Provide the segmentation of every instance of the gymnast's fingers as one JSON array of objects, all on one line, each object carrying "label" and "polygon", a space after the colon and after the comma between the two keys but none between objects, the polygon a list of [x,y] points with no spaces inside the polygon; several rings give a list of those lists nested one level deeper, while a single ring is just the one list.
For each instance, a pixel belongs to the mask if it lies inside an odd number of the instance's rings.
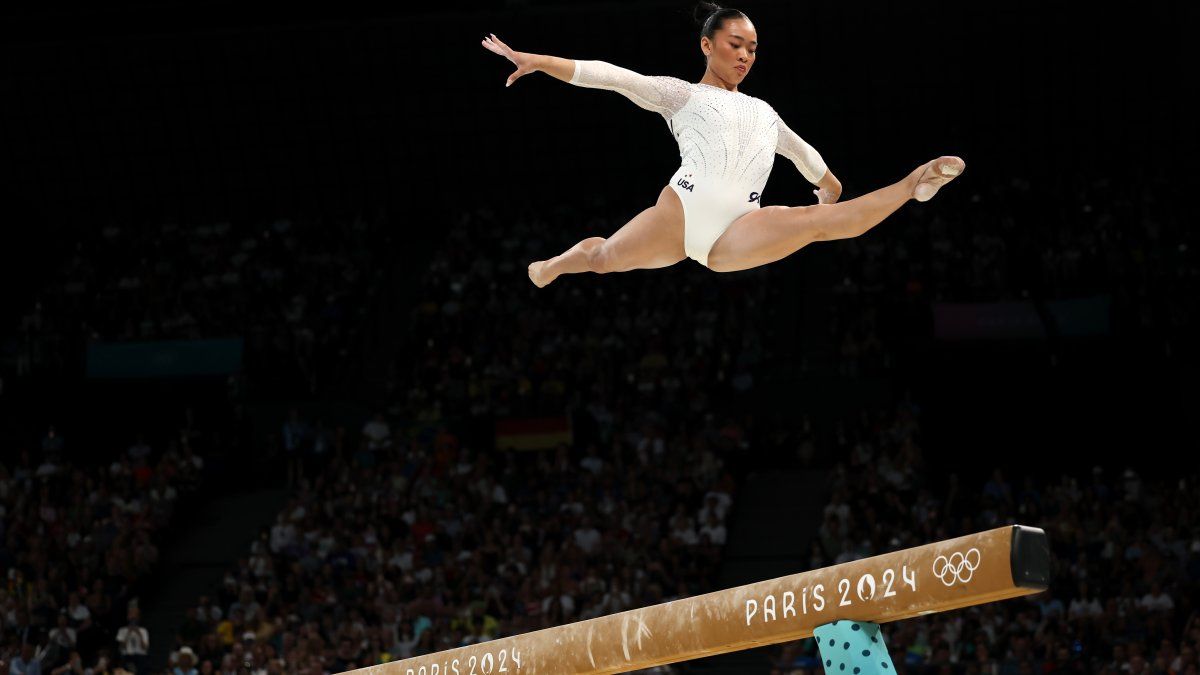
[{"label": "gymnast's fingers", "polygon": [[513,50],[506,44],[502,41],[493,33],[488,36],[502,49],[507,53],[511,54]]},{"label": "gymnast's fingers", "polygon": [[497,45],[489,38],[485,37],[482,42],[482,46],[491,51],[497,54],[507,56],[501,48]]}]

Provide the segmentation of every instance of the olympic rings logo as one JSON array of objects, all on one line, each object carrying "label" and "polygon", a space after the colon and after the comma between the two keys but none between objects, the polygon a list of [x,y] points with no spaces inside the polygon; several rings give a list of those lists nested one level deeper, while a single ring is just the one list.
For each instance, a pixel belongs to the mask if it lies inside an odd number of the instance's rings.
[{"label": "olympic rings logo", "polygon": [[977,548],[972,548],[965,553],[955,552],[948,557],[940,554],[933,564],[933,572],[948,588],[956,583],[968,583],[973,577],[973,573],[981,563],[981,554]]}]

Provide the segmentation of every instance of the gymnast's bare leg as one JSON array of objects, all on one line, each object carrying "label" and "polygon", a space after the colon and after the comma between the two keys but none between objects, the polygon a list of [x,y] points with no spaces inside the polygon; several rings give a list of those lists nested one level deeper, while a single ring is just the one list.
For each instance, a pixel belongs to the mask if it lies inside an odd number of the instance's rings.
[{"label": "gymnast's bare leg", "polygon": [[666,267],[677,263],[685,258],[683,228],[683,210],[679,198],[670,187],[664,187],[655,205],[641,212],[607,239],[602,237],[592,237],[581,241],[563,253],[547,260],[534,262],[528,266],[529,277],[537,287],[544,287],[562,274],[589,272],[602,273]]},{"label": "gymnast's bare leg", "polygon": [[727,272],[748,269],[780,260],[812,242],[856,237],[868,231],[911,199],[927,202],[940,187],[964,171],[965,164],[960,158],[945,156],[924,164],[897,183],[846,202],[796,207],[773,206],[760,208],[739,218],[716,241],[708,255],[708,267],[714,271]]}]

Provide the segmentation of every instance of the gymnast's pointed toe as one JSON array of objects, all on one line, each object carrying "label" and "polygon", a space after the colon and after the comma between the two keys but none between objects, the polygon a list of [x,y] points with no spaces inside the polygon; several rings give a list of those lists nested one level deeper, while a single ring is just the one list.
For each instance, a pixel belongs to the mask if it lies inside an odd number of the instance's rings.
[{"label": "gymnast's pointed toe", "polygon": [[550,282],[544,279],[541,273],[546,261],[536,261],[528,265],[527,269],[529,277],[532,283],[539,288],[545,287]]},{"label": "gymnast's pointed toe", "polygon": [[929,201],[938,191],[941,187],[961,174],[965,168],[965,163],[961,158],[954,156],[943,156],[927,164],[913,191],[913,198],[921,202]]}]

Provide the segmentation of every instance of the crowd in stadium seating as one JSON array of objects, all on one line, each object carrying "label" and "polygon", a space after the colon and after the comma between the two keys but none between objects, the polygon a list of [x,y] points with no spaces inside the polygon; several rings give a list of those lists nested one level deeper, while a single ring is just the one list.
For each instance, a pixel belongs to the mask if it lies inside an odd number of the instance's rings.
[{"label": "crowd in stadium seating", "polygon": [[1121,180],[1070,178],[1061,186],[1034,185],[1020,177],[990,183],[964,182],[935,209],[911,207],[890,218],[864,237],[835,242],[837,276],[830,290],[835,312],[829,328],[840,353],[844,373],[885,371],[904,337],[930,331],[928,311],[931,302],[1041,301],[1101,297],[1111,301],[1111,331],[1118,335],[1156,338],[1159,345],[1184,341],[1200,320],[1200,263],[1200,235],[1171,206],[1177,188],[1170,179],[1140,166]]},{"label": "crowd in stadium seating", "polygon": [[[1035,186],[1021,177],[989,183],[963,183],[960,192],[946,195],[954,202],[949,208],[923,209],[915,206],[878,226],[884,233],[838,243],[846,268],[858,271],[854,283],[866,289],[917,290],[936,300],[1010,300],[1033,296],[1065,298],[1096,293],[1129,293],[1142,298],[1172,289],[1177,282],[1195,284],[1193,264],[1199,237],[1170,206],[1170,197],[1176,189],[1169,177],[1154,175],[1143,167],[1121,180],[1069,178],[1070,184],[1056,187]],[[1177,324],[1187,318],[1182,314],[1157,317]]]},{"label": "crowd in stadium seating", "polygon": [[564,207],[542,211],[506,224],[484,209],[463,216],[422,278],[422,297],[413,313],[412,372],[400,374],[411,386],[406,403],[426,417],[441,416],[558,414],[568,405],[597,410],[605,425],[620,428],[638,423],[635,410],[652,409],[674,420],[703,414],[728,396],[752,387],[754,371],[762,361],[770,327],[754,319],[754,312],[772,302],[779,292],[765,281],[771,270],[765,269],[718,277],[690,261],[666,271],[564,277],[545,289],[536,289],[527,280],[525,268],[529,261],[565,250],[584,234],[610,232],[620,219],[596,215],[580,224],[577,209]]},{"label": "crowd in stadium seating", "polygon": [[222,670],[246,664],[252,671],[334,672],[550,626],[696,593],[710,586],[726,535],[725,524],[735,485],[720,456],[736,450],[740,431],[734,424],[701,426],[685,431],[651,422],[614,440],[612,446],[576,454],[566,447],[532,453],[489,453],[468,449],[446,427],[405,435],[385,447],[336,458],[304,486],[221,585],[191,611],[178,639],[200,660]]},{"label": "crowd in stadium seating", "polygon": [[[293,501],[235,571],[190,616],[177,641],[195,652],[197,662],[220,670],[248,663],[251,670],[336,671],[595,616],[708,590],[716,573],[736,483],[726,459],[746,451],[749,431],[737,417],[717,413],[730,397],[748,390],[762,350],[761,337],[744,319],[747,306],[763,302],[770,289],[747,274],[706,295],[691,286],[696,276],[681,272],[671,289],[633,276],[531,291],[521,261],[537,249],[563,248],[571,232],[552,220],[505,233],[485,211],[460,221],[430,265],[412,321],[411,385],[393,414],[371,418],[343,452],[313,453],[321,437],[310,422],[290,414],[281,435],[303,455],[333,457],[321,471],[310,471]],[[455,421],[563,414],[568,404],[579,412],[572,417],[574,445],[523,454],[473,447],[455,432]],[[506,254],[483,258],[469,252],[491,246]]]},{"label": "crowd in stadium seating", "polygon": [[[560,449],[553,462],[541,461],[536,470],[499,467],[531,478],[534,485],[561,485],[565,469],[578,462],[620,458],[659,432],[637,417],[637,411],[655,410],[668,425],[702,414],[750,387],[762,356],[764,336],[737,311],[746,304],[770,302],[771,284],[717,280],[718,294],[695,293],[688,269],[672,274],[672,284],[645,284],[634,275],[575,284],[566,279],[541,292],[522,286],[525,261],[566,247],[579,233],[574,211],[546,211],[501,228],[486,210],[464,214],[430,264],[412,320],[413,370],[403,397],[399,418],[432,426],[445,419],[553,414],[570,405],[585,409],[583,439],[594,447],[584,457]],[[286,601],[275,601],[264,646],[257,627],[235,619],[231,607],[249,587],[271,606],[271,583],[233,577],[213,595],[225,613],[201,623],[221,631],[200,636],[198,629],[182,637],[199,641],[199,659],[218,666],[253,631],[254,661],[262,665],[291,651],[289,662],[353,658],[359,664],[380,654],[403,655],[416,652],[389,638],[355,639],[344,650],[341,638]],[[437,438],[455,438],[445,427],[431,432],[423,442],[392,433],[381,419],[365,427],[362,446],[374,449],[342,458],[339,470],[323,474],[304,496],[301,514],[342,498],[329,481],[340,480],[344,490],[359,479],[370,487],[402,468],[404,486],[439,454]],[[921,455],[915,439],[916,415],[902,406],[886,429],[872,428],[845,450],[896,496],[913,497]],[[342,541],[301,517],[293,524],[286,513],[271,538],[324,542],[325,559],[351,566],[373,550],[393,552],[401,536],[393,531],[377,542]],[[476,604],[479,625],[506,632],[546,625],[486,592],[463,593],[463,580],[447,581],[433,575],[448,596],[430,602]],[[927,282],[941,293],[962,262],[944,257],[958,233],[937,218],[910,218],[907,235],[935,242],[925,253],[933,260],[911,268],[932,270]],[[852,278],[861,270],[866,290],[884,272],[874,268],[883,259],[893,267],[912,262],[910,255],[881,256],[876,242],[843,242]],[[823,527],[821,552],[811,562],[836,562],[887,548],[889,542],[875,541],[865,547],[859,537],[843,538]],[[292,564],[312,552],[290,554],[260,541],[277,560],[268,566],[292,571],[275,584],[308,587],[324,576]],[[449,641],[425,647],[433,650],[478,639],[470,624],[452,623],[452,629],[429,632]],[[443,488],[443,494],[466,494],[463,513],[486,512],[487,495]],[[884,368],[877,335],[850,355]],[[560,618],[589,616],[600,606],[572,596]],[[993,261],[983,234],[967,265],[986,269]],[[378,606],[357,620],[365,634],[385,613]],[[301,632],[313,638],[304,649],[284,648],[283,639]],[[658,438],[668,454],[686,451],[686,440]],[[1028,186],[995,189],[988,199],[1005,201]],[[881,462],[868,462],[881,438],[889,447]],[[675,540],[693,541],[700,524],[693,522]],[[936,540],[937,532],[919,532],[900,542]],[[478,471],[489,455],[481,454],[461,470]],[[395,506],[413,509],[406,527],[416,524],[418,502]],[[426,603],[414,596],[399,604],[426,610]],[[631,597],[641,605],[669,592]],[[584,226],[602,232],[607,225],[598,217]],[[436,509],[425,515],[428,528],[438,523]],[[411,639],[425,633],[423,621],[412,627]],[[472,254],[480,248],[500,252],[492,257]],[[379,516],[362,518],[359,524],[380,523]],[[582,525],[572,522],[563,532],[578,532]],[[403,624],[405,610],[389,618]],[[451,538],[439,548],[462,546]],[[420,549],[423,542],[409,540],[405,546]],[[337,590],[314,590],[317,595],[337,594]],[[609,535],[586,533],[582,541]],[[612,522],[592,512],[593,522]],[[399,560],[417,553],[404,549]],[[450,466],[445,456],[434,465]],[[665,519],[659,527],[675,530]]]},{"label": "crowd in stadium seating", "polygon": [[71,460],[64,437],[52,428],[45,434],[39,450],[22,449],[13,463],[0,463],[0,568],[8,572],[0,592],[0,660],[10,675],[53,675],[113,673],[121,669],[145,672],[149,634],[139,623],[139,589],[159,560],[158,544],[180,501],[199,490],[204,464],[184,433],[158,453],[140,437],[124,455],[99,467]]},{"label": "crowd in stadium seating", "polygon": [[279,219],[269,223],[235,227],[227,222],[195,225],[167,223],[158,227],[112,226],[82,231],[51,280],[35,297],[20,324],[19,372],[57,372],[77,367],[87,342],[244,337],[249,366],[264,378],[290,375],[314,392],[342,366],[350,351],[357,351],[356,333],[378,287],[373,278],[383,267],[372,262],[372,237],[382,229],[360,219],[334,227],[319,219]]},{"label": "crowd in stadium seating", "polygon": [[[247,660],[266,670],[272,661],[319,673],[434,651],[688,595],[711,588],[734,485],[720,458],[739,451],[733,429],[709,429],[699,437],[719,451],[699,451],[676,438],[655,452],[653,429],[619,439],[609,452],[558,450],[531,454],[473,454],[445,427],[398,433],[385,447],[337,460],[294,500],[223,585],[190,614],[181,640],[218,668]],[[1195,602],[1200,574],[1197,475],[1146,482],[1135,473],[1100,469],[1055,480],[1007,478],[1000,470],[987,477],[963,479],[952,473],[942,485],[922,462],[920,410],[908,400],[889,411],[838,427],[835,455],[848,459],[833,470],[832,493],[806,567],[817,568],[1015,522],[1036,523],[1048,530],[1056,563],[1049,593],[888,626],[888,641],[900,673],[1196,672],[1200,634]],[[774,657],[778,673],[818,673],[815,646],[809,641],[785,646]]]},{"label": "crowd in stadium seating", "polygon": [[[548,208],[504,224],[489,210],[463,211],[422,279],[391,406],[355,439],[334,443],[308,420],[288,419],[280,441],[314,459],[287,508],[218,587],[188,611],[171,664],[180,674],[334,672],[711,590],[736,492],[736,472],[757,431],[730,403],[753,390],[768,363],[773,327],[755,312],[781,301],[771,268],[718,276],[687,261],[674,270],[561,280],[538,291],[523,277],[526,262],[564,249],[582,235],[611,233],[615,222],[599,215],[580,223],[578,208]],[[1109,470],[1055,481],[951,478],[944,486],[922,460],[919,411],[908,403],[837,429],[835,447],[798,451],[806,466],[815,454],[844,457],[809,564],[831,564],[1015,521],[1044,524],[1059,562],[1051,594],[904,623],[888,633],[901,672],[1195,672],[1200,633],[1192,604],[1200,572],[1195,475],[1176,483],[1146,482]],[[1196,277],[1177,277],[1199,242],[1136,186],[1086,184],[1050,212],[1027,184],[1016,179],[967,198],[969,228],[932,211],[909,215],[860,240],[837,242],[840,274],[831,321],[845,373],[888,370],[895,307],[941,299],[978,300],[1115,292],[1125,325],[1180,327],[1195,319]],[[163,339],[245,334],[251,349],[292,358],[313,389],[337,361],[317,362],[349,348],[357,320],[348,319],[371,296],[370,226],[323,227],[318,222],[278,221],[248,236],[229,227],[166,226],[151,235],[112,227],[82,242],[24,322],[32,367],[46,367],[86,339]],[[138,449],[101,477],[26,456],[0,471],[0,555],[12,572],[4,593],[5,659],[14,675],[41,675],[30,667],[82,674],[107,653],[109,667],[144,664],[115,647],[118,628],[126,640],[138,640],[129,588],[157,556],[151,536],[170,514],[170,495],[194,488],[198,460],[183,446],[157,459]],[[497,419],[560,416],[570,410],[574,444],[530,453],[491,452],[470,429]],[[812,642],[783,647],[774,658],[779,672],[814,671]],[[1161,291],[1161,301],[1142,314],[1131,310]],[[1040,231],[1028,225],[1049,218],[1060,224]],[[46,564],[70,559],[69,572]]]},{"label": "crowd in stadium seating", "polygon": [[[966,183],[946,195],[948,208],[906,208],[866,236],[827,245],[838,253],[831,295],[838,299],[829,325],[848,373],[886,368],[895,336],[913,327],[903,318],[935,301],[977,301],[1112,296],[1115,331],[1177,331],[1196,323],[1198,235],[1169,207],[1173,184],[1165,178],[1136,168],[1141,174],[1119,181],[1076,182],[1050,189],[1019,178],[987,184]],[[245,336],[252,361],[268,372],[296,371],[312,392],[358,349],[355,338],[378,287],[378,275],[388,262],[377,242],[388,225],[360,218],[336,227],[317,219],[283,219],[257,226],[163,224],[159,227],[109,226],[84,235],[21,320],[21,370],[62,368],[62,360],[80,357],[85,341]],[[502,223],[479,212],[462,216],[478,227],[454,227],[453,242],[431,266],[426,288],[454,281],[449,298],[437,305],[438,330],[462,330],[464,318],[481,309],[490,317],[511,317],[504,306],[529,261],[562,250],[584,234],[608,234],[622,219],[597,216],[582,224],[575,204]],[[630,310],[581,319],[577,307],[593,300],[552,290],[555,328],[566,340],[582,327],[621,321],[673,322],[674,312],[637,317],[637,307],[654,307],[664,296],[683,309],[697,298],[674,295],[672,286],[608,284],[616,295],[633,287],[645,297],[629,297]],[[526,326],[485,324],[487,330],[526,330],[544,316],[523,317]],[[428,319],[429,302],[418,308],[416,319]],[[478,350],[464,339],[459,350]],[[612,211],[600,205],[591,212]]]},{"label": "crowd in stadium seating", "polygon": [[[836,456],[849,458],[833,471],[832,496],[825,508],[810,567],[834,564],[1014,523],[1036,523],[1047,531],[1055,564],[1049,592],[893,624],[884,628],[899,673],[972,673],[1006,675],[1025,673],[1197,673],[1200,647],[1200,516],[1200,475],[1191,472],[1167,479],[1143,480],[1136,471],[1097,467],[1055,479],[1009,476],[998,470],[979,480],[932,473],[922,464],[920,415],[914,407],[902,404],[892,414],[849,429],[842,437]],[[807,641],[789,644],[775,654],[775,672],[797,675],[820,672],[815,643]]]}]

